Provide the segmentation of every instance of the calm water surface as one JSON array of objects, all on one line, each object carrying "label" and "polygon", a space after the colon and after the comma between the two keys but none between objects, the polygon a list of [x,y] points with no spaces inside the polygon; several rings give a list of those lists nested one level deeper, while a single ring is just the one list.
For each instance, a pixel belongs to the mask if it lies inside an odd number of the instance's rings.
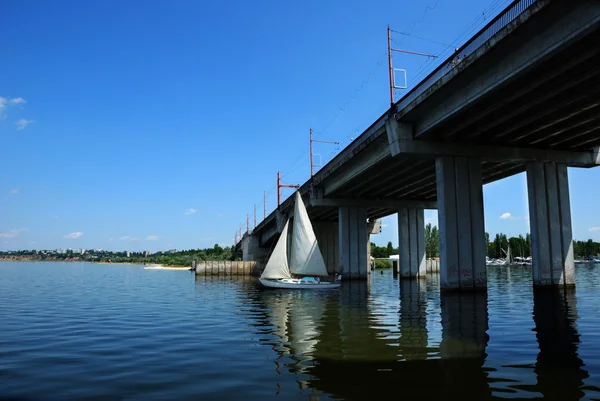
[{"label": "calm water surface", "polygon": [[559,400],[600,399],[600,265],[577,267],[577,290],[571,292],[533,291],[529,268],[488,268],[488,294],[440,294],[438,278],[431,276],[425,284],[394,281],[390,271],[374,272],[371,284],[346,282],[338,292],[265,290],[253,279],[196,278],[188,271],[151,271],[135,265],[96,265],[81,263],[26,263],[0,262],[0,394],[34,400],[178,400],[207,399],[232,400],[261,399],[297,400],[464,399],[554,399]]}]

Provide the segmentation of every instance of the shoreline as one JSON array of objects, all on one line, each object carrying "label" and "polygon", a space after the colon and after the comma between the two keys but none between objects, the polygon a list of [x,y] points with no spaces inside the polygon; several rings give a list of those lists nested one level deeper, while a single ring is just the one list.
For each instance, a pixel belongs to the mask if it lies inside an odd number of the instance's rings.
[{"label": "shoreline", "polygon": [[[84,263],[96,264],[109,265],[131,265],[148,266],[148,264],[140,262],[99,262],[87,260],[82,260],[78,258],[68,259],[49,259],[27,258],[19,257],[21,258],[0,258],[0,262],[62,262],[73,263],[77,262]],[[173,265],[161,265],[160,269],[167,270],[172,270],[191,269],[191,266]]]}]

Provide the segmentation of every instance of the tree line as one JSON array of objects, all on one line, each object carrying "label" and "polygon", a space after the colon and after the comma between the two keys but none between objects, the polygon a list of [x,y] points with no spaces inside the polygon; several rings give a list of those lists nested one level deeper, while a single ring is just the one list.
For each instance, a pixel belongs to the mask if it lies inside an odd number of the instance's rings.
[{"label": "tree line", "polygon": [[[439,232],[437,226],[432,226],[432,224],[427,224],[425,227],[425,246],[426,254],[428,258],[439,256]],[[388,242],[387,246],[383,247],[377,246],[375,243],[371,242],[371,256],[375,258],[387,258],[391,255],[399,255],[399,248],[394,248],[391,242]]]},{"label": "tree line", "polygon": [[129,257],[126,252],[118,252],[87,250],[84,254],[76,253],[69,249],[64,253],[57,253],[54,251],[43,251],[29,250],[5,252],[0,252],[0,257],[9,258],[23,258],[28,260],[53,261],[82,261],[112,263],[161,264],[167,266],[191,266],[193,260],[202,261],[240,260],[239,255],[235,255],[235,247],[224,247],[216,244],[211,248],[183,250],[179,251],[161,252],[157,252],[147,256],[141,252],[130,252]]},{"label": "tree line", "polygon": [[[529,234],[508,238],[506,234],[499,233],[491,240],[489,233],[485,232],[485,239],[487,246],[486,253],[488,257],[497,259],[506,257],[506,253],[509,243],[512,256],[528,257],[531,256],[531,235]],[[439,232],[438,227],[428,223],[425,227],[425,249],[427,258],[435,257],[439,257]],[[600,242],[595,242],[590,239],[586,241],[573,240],[575,258],[588,258],[600,255]],[[393,247],[391,242],[388,242],[387,246],[378,246],[374,243],[371,243],[371,255],[375,258],[387,258],[391,255],[399,254],[399,249]]]}]

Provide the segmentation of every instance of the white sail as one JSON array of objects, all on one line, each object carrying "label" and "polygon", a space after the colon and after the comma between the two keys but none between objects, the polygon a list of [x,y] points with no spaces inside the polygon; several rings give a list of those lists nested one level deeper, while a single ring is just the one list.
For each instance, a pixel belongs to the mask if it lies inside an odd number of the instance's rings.
[{"label": "white sail", "polygon": [[298,191],[297,190],[296,197],[292,237],[292,242],[290,271],[295,274],[319,276],[327,276],[328,274],[326,266],[322,256],[309,218],[304,204]]},{"label": "white sail", "polygon": [[287,258],[287,242],[289,219],[285,225],[272,253],[260,278],[267,279],[277,279],[290,278],[291,276]]}]

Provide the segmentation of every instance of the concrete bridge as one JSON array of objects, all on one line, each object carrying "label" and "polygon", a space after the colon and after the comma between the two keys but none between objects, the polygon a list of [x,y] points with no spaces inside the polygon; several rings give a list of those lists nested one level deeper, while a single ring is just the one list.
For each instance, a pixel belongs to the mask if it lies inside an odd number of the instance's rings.
[{"label": "concrete bridge", "polygon": [[[368,279],[368,256],[369,234],[377,231],[376,223],[379,218],[398,212],[401,277],[418,278],[425,273],[424,209],[438,209],[440,236],[440,286],[447,289],[486,288],[483,196],[482,185],[522,172],[527,174],[535,285],[574,285],[572,234],[567,167],[589,168],[599,165],[600,126],[600,1],[521,0],[514,2],[401,99],[299,189],[306,204],[329,269],[352,279]],[[241,244],[245,260],[264,258],[293,209],[293,200],[289,198],[251,232],[246,233]]]}]

